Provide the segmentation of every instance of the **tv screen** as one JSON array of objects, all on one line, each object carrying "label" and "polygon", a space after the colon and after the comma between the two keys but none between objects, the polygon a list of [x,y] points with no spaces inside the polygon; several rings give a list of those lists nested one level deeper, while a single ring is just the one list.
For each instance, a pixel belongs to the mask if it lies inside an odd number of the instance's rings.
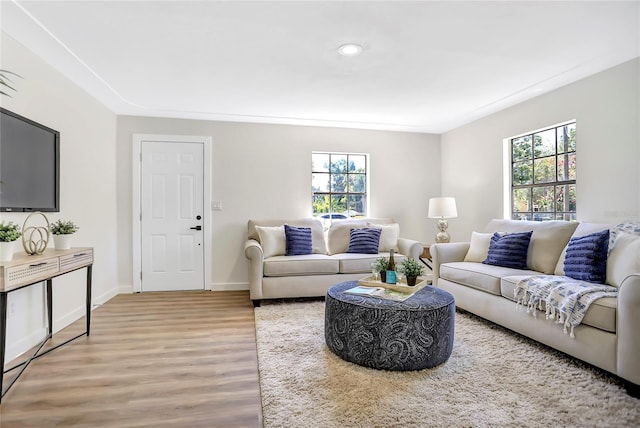
[{"label": "tv screen", "polygon": [[0,107],[0,211],[6,212],[13,211],[17,212],[36,211],[59,212],[59,182],[60,140],[59,132]]}]

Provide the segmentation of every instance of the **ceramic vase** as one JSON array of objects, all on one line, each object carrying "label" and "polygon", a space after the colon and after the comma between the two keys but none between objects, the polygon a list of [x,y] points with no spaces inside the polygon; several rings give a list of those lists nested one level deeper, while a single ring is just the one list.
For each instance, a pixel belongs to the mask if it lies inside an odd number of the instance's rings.
[{"label": "ceramic vase", "polygon": [[406,276],[407,284],[409,286],[415,286],[417,280],[417,276]]},{"label": "ceramic vase", "polygon": [[53,236],[55,249],[60,250],[65,250],[70,248],[71,234],[54,234]]},{"label": "ceramic vase", "polygon": [[14,245],[15,241],[10,241],[12,242],[0,242],[0,262],[11,261],[13,257],[14,251]]}]

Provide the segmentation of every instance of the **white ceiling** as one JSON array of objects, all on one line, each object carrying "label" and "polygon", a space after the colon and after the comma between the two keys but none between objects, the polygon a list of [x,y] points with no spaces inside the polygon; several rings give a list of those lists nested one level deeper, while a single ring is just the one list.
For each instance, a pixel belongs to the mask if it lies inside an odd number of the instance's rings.
[{"label": "white ceiling", "polygon": [[[233,2],[197,1],[1,1],[1,29],[54,66],[118,114],[255,122],[301,124],[440,133],[631,59],[640,55],[640,1],[581,1],[555,2],[532,1],[362,2],[345,1]],[[341,57],[335,49],[348,41],[363,45],[361,56]]]}]

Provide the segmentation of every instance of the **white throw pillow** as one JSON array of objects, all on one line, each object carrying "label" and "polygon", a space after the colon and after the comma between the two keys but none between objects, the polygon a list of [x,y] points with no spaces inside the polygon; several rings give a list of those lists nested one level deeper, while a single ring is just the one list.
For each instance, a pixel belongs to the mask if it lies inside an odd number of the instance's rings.
[{"label": "white throw pillow", "polygon": [[263,251],[264,258],[266,258],[278,255],[284,255],[286,251],[286,240],[284,230],[284,225],[280,226],[272,227],[260,226],[256,226],[256,228]]},{"label": "white throw pillow", "polygon": [[367,225],[368,227],[377,228],[381,229],[381,233],[379,241],[379,252],[388,252],[392,249],[397,252],[398,250],[398,241],[400,230],[398,223],[384,224],[380,224],[368,223]]},{"label": "white throw pillow", "polygon": [[607,260],[606,283],[613,286],[619,287],[624,280],[631,274],[640,272],[640,236],[634,235],[628,233],[620,232],[617,236],[611,249]]},{"label": "white throw pillow", "polygon": [[473,231],[472,234],[469,249],[464,259],[465,262],[483,262],[487,257],[490,243],[493,233],[481,233]]},{"label": "white throw pillow", "polygon": [[634,221],[627,221],[616,225],[610,228],[610,233],[609,246],[608,250],[610,254],[618,234],[623,233],[627,233],[633,235],[640,235],[640,222]]}]

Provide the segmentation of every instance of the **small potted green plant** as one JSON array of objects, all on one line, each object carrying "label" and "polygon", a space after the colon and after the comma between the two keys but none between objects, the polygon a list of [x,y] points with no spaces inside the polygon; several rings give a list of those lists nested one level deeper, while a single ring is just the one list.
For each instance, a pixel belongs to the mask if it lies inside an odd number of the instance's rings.
[{"label": "small potted green plant", "polygon": [[373,263],[372,270],[380,274],[380,278],[381,282],[385,282],[386,280],[386,272],[388,268],[389,263],[387,258],[381,256]]},{"label": "small potted green plant", "polygon": [[53,235],[55,248],[61,250],[70,248],[70,236],[77,231],[79,227],[71,221],[63,220],[60,219],[55,222],[51,223],[50,227],[50,231]]},{"label": "small potted green plant", "polygon": [[14,248],[14,243],[21,235],[21,231],[19,226],[13,222],[9,221],[8,223],[0,222],[0,261],[9,261],[13,258]]},{"label": "small potted green plant", "polygon": [[409,258],[404,260],[401,264],[400,270],[405,276],[407,281],[407,285],[411,286],[415,286],[418,277],[423,274],[424,268],[419,262],[414,259]]}]

